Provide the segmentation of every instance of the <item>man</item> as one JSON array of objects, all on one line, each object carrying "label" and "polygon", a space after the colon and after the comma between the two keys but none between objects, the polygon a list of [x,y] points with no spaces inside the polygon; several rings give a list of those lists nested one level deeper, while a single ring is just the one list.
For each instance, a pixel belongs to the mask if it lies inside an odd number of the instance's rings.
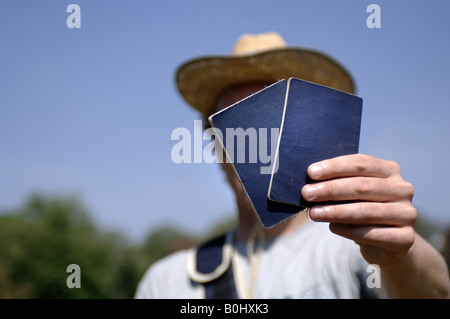
[{"label": "man", "polygon": [[[177,252],[154,264],[146,273],[137,290],[136,298],[352,298],[375,297],[404,298],[446,298],[450,296],[450,283],[447,265],[440,254],[413,230],[417,212],[411,203],[414,191],[412,185],[402,179],[399,166],[394,162],[360,154],[353,154],[325,160],[310,166],[307,173],[316,182],[301,189],[303,198],[311,202],[337,201],[349,201],[343,204],[313,206],[308,213],[302,212],[269,229],[262,228],[241,184],[230,163],[221,164],[236,197],[238,216],[238,227],[226,236],[193,250]],[[282,78],[296,77],[354,94],[354,84],[349,74],[340,64],[320,52],[288,47],[277,33],[245,35],[238,40],[230,57],[209,57],[188,61],[177,72],[177,85],[183,97],[205,117],[254,93]]]}]

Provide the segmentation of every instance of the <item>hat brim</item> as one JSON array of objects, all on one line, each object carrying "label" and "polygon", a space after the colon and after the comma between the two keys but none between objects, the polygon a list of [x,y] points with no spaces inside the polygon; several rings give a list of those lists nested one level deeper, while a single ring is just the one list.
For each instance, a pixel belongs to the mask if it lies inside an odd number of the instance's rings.
[{"label": "hat brim", "polygon": [[221,56],[200,58],[189,61],[178,68],[176,75],[176,83],[179,91],[186,101],[206,117],[212,112],[220,94],[231,87],[245,83],[263,82],[272,83],[282,79],[294,77],[326,86],[339,90],[354,94],[355,90],[354,82],[348,71],[334,59],[320,52],[307,49],[290,47],[263,52],[254,55],[238,56]]}]

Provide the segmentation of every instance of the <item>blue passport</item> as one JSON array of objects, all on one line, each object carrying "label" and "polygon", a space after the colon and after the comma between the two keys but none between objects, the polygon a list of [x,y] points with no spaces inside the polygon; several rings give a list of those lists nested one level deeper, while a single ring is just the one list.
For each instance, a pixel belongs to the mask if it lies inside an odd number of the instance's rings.
[{"label": "blue passport", "polygon": [[[265,155],[272,154],[272,160],[275,156],[276,146],[280,134],[270,134],[274,131],[280,131],[287,88],[287,80],[282,80],[214,114],[208,119],[224,149],[226,153],[227,161],[231,163],[246,193],[248,198],[264,227],[269,228],[301,211],[298,207],[269,200],[267,196],[272,172],[273,161],[268,161]],[[266,149],[265,154],[258,154],[265,142]],[[255,132],[258,140],[258,145],[255,145]]]},{"label": "blue passport", "polygon": [[316,162],[338,156],[358,153],[362,110],[362,99],[357,96],[309,82],[293,78],[288,80],[287,95],[281,127],[279,142],[275,160],[279,162],[279,169],[272,174],[267,197],[271,200],[301,207],[310,207],[314,204],[303,199],[301,195],[301,191],[304,185],[312,182],[307,175],[307,167]]},{"label": "blue passport", "polygon": [[358,152],[359,136],[362,106],[362,99],[356,96],[298,79],[292,78],[287,80],[281,80],[250,96],[210,116],[209,121],[226,153],[226,161],[232,165],[244,189],[251,204],[264,227],[269,228],[294,215],[312,205],[301,198],[301,188],[308,182],[306,171],[307,167],[314,162],[333,157]]}]

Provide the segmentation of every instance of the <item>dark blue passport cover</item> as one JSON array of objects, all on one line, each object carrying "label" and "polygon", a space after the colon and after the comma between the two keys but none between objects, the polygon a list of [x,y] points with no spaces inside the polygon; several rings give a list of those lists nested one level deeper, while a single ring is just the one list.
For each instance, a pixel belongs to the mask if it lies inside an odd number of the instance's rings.
[{"label": "dark blue passport cover", "polygon": [[288,80],[287,90],[288,94],[281,126],[279,142],[277,152],[279,168],[272,176],[269,188],[268,196],[271,200],[301,207],[310,207],[314,204],[306,201],[301,196],[302,187],[306,184],[311,182],[307,175],[307,169],[310,164],[337,156],[358,153],[362,110],[362,99],[357,96],[323,86],[293,78]]},{"label": "dark blue passport cover", "polygon": [[[234,129],[239,128],[245,130],[253,128],[258,131],[262,128],[267,130],[267,154],[274,154],[275,150],[271,150],[271,128],[280,128],[281,124],[286,96],[287,84],[287,80],[281,80],[254,94],[213,115],[208,119],[210,123],[215,130],[220,130],[222,137],[221,143],[226,151],[227,155],[233,154],[233,166],[244,188],[251,203],[261,222],[265,228],[269,228],[275,225],[300,211],[299,207],[272,201],[268,199],[268,190],[272,174],[269,169],[268,174],[261,174],[261,167],[266,167],[270,165],[261,161],[258,155],[256,162],[252,163],[249,158],[248,154],[255,150],[248,147],[250,143],[246,143],[245,148],[246,160],[240,164],[237,160],[238,148],[238,143],[233,136],[234,141],[227,141],[226,130],[228,128]],[[261,138],[260,133],[257,138]],[[233,145],[233,149],[228,149]],[[258,143],[260,146],[261,139]]]}]

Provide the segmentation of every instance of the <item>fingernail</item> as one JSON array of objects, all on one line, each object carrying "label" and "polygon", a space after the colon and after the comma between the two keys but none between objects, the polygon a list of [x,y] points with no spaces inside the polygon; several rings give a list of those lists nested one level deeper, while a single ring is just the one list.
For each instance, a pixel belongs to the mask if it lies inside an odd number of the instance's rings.
[{"label": "fingernail", "polygon": [[310,200],[314,199],[317,193],[317,188],[315,186],[307,185],[306,187],[305,185],[304,196],[306,200]]},{"label": "fingernail", "polygon": [[313,219],[317,219],[319,220],[323,218],[324,216],[324,209],[320,207],[312,207],[310,211],[310,215]]},{"label": "fingernail", "polygon": [[313,164],[309,169],[309,174],[311,178],[315,179],[319,178],[322,174],[323,173],[323,169],[322,165],[318,164]]}]

